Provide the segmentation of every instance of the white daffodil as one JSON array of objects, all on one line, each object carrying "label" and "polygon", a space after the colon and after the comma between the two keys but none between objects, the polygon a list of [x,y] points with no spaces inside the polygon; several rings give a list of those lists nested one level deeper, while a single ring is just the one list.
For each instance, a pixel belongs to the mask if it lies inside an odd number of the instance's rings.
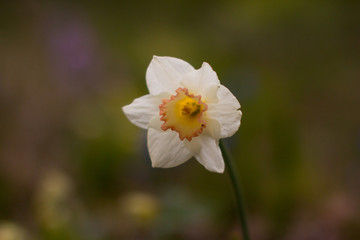
[{"label": "white daffodil", "polygon": [[224,163],[219,144],[219,139],[232,136],[239,128],[242,115],[239,102],[227,88],[220,84],[218,77],[209,64],[204,62],[199,70],[194,69],[188,62],[172,57],[162,57],[154,56],[146,72],[146,82],[150,93],[134,100],[131,104],[123,107],[123,111],[132,123],[144,129],[148,129],[147,140],[152,166],[166,168],[177,166],[193,157],[210,171],[222,173],[224,169]]}]

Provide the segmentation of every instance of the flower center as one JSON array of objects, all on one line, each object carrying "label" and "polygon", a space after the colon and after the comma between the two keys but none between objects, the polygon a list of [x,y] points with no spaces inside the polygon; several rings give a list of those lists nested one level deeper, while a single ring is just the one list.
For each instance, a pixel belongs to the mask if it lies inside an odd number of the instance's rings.
[{"label": "flower center", "polygon": [[194,137],[198,136],[203,130],[206,126],[206,122],[204,121],[203,114],[207,109],[207,105],[201,101],[201,96],[194,96],[193,94],[189,94],[188,89],[184,88],[178,88],[176,91],[177,94],[170,97],[170,99],[163,99],[161,104],[159,105],[161,120],[165,122],[160,128],[165,131],[168,129],[178,132],[181,140],[184,140],[185,138],[190,141]]}]

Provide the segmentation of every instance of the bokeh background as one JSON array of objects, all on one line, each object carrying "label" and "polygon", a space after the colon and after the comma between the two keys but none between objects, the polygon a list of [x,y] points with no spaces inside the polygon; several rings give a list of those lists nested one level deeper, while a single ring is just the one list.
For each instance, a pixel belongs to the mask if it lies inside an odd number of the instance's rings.
[{"label": "bokeh background", "polygon": [[243,115],[241,129],[225,142],[233,153],[244,194],[251,234],[254,240],[315,240],[360,239],[359,203],[360,199],[360,1],[268,1],[264,0],[224,1],[25,1],[16,0],[0,2],[0,240],[41,239],[45,240],[184,239],[196,240],[241,239],[234,197],[227,172],[220,174],[208,172],[193,159],[174,169],[152,169],[146,147],[146,132],[131,124],[120,109],[135,98],[146,94],[145,71],[153,55],[178,57],[199,68],[204,60],[212,65],[221,80],[238,98],[242,106]]}]

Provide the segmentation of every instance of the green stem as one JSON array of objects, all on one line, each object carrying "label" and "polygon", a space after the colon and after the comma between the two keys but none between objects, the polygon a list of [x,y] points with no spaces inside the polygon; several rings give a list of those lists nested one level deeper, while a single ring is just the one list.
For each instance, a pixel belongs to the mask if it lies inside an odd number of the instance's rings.
[{"label": "green stem", "polygon": [[238,207],[238,211],[240,219],[241,227],[242,227],[243,239],[246,240],[250,240],[247,224],[243,201],[238,182],[237,173],[236,175],[236,170],[233,164],[229,154],[226,148],[220,139],[219,145],[226,165],[229,172],[229,173],[234,191],[235,192],[236,200]]}]

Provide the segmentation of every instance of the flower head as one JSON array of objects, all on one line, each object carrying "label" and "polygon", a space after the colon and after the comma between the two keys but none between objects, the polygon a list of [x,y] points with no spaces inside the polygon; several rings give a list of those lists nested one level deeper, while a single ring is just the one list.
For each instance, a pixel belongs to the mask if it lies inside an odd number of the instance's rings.
[{"label": "flower head", "polygon": [[154,56],[146,72],[146,78],[149,94],[136,99],[130,104],[123,107],[123,111],[131,122],[140,127],[148,130],[147,143],[153,167],[161,167],[165,168],[177,166],[194,156],[208,170],[222,173],[224,169],[224,163],[218,143],[220,138],[230,137],[239,129],[241,117],[240,104],[231,92],[221,84],[216,74],[208,63],[204,63],[200,69],[195,69],[185,61],[171,57],[160,57]]}]

